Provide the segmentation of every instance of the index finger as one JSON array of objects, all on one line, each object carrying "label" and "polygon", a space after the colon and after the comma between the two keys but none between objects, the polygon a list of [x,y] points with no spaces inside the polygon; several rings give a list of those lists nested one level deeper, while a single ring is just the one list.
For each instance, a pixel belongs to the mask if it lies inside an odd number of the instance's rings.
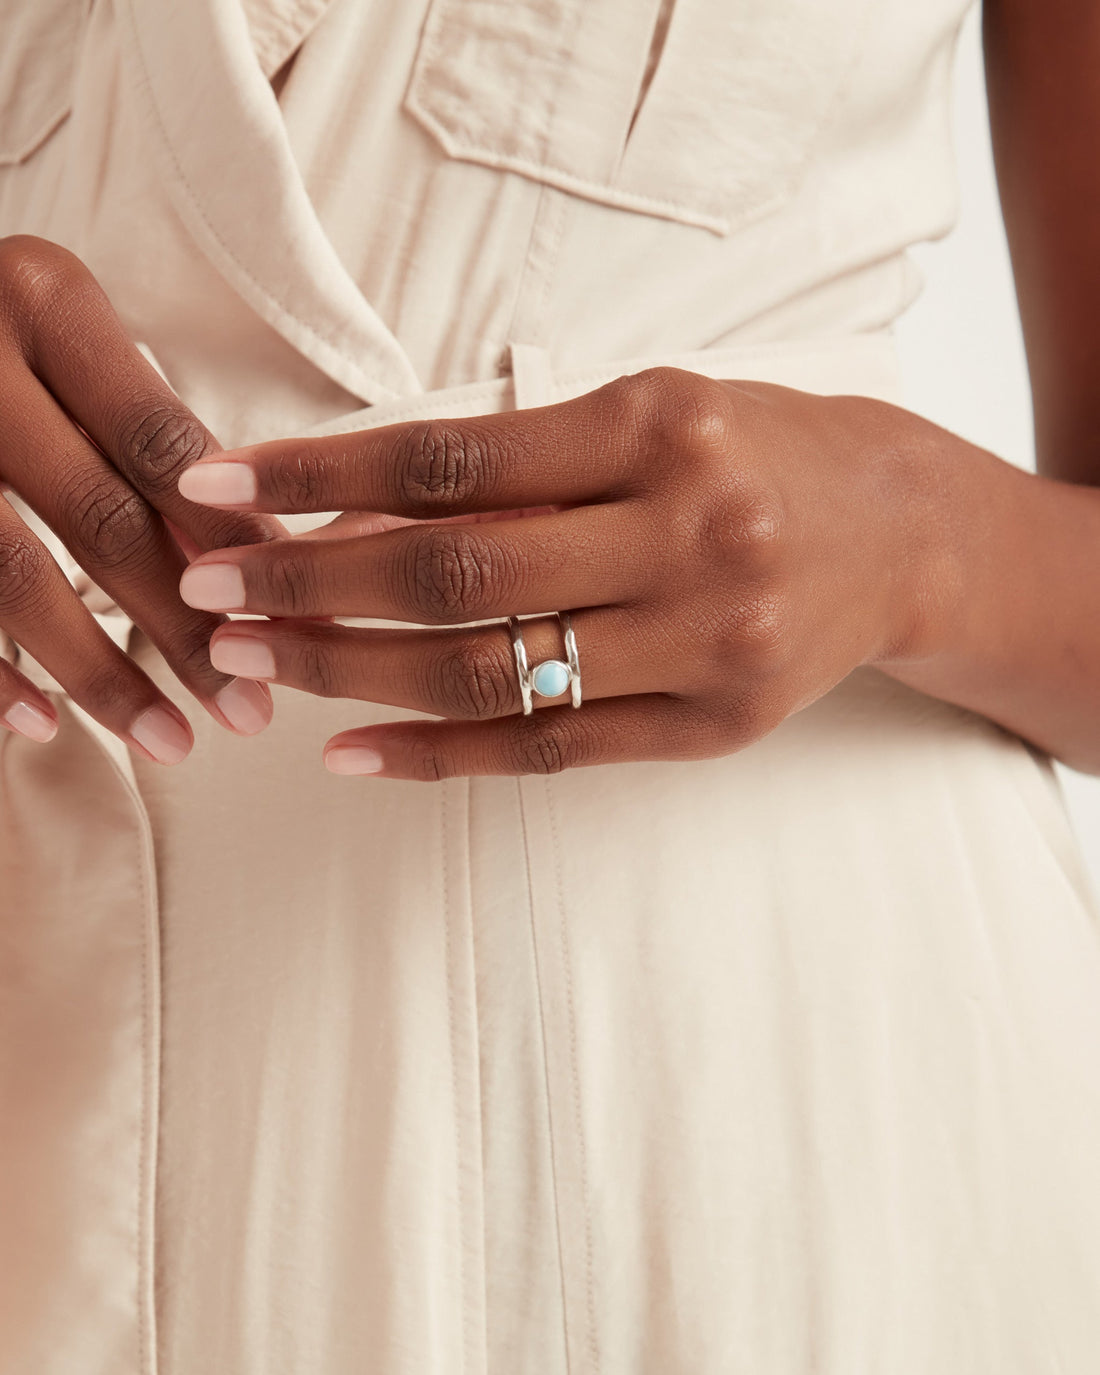
[{"label": "index finger", "polygon": [[632,378],[622,378],[584,396],[553,405],[468,418],[419,421],[318,438],[277,440],[200,459],[180,477],[180,490],[189,500],[223,508],[276,512],[369,511],[420,519],[593,500],[619,495],[630,486],[649,447],[650,428]]},{"label": "index finger", "polygon": [[0,270],[12,308],[6,314],[6,324],[27,366],[70,418],[142,497],[201,550],[262,542],[286,534],[280,523],[266,516],[218,513],[184,500],[177,487],[179,474],[193,461],[221,446],[133,343],[108,297],[84,263],[62,246],[30,236],[12,236],[0,244]]}]

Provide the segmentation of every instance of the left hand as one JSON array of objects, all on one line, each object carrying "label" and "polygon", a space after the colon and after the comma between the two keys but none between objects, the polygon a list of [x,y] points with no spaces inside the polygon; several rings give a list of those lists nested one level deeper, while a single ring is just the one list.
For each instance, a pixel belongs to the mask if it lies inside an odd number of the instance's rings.
[{"label": "left hand", "polygon": [[[430,780],[459,775],[549,773],[584,764],[721,757],[757,740],[830,689],[858,665],[930,653],[938,605],[955,583],[941,512],[946,465],[938,458],[944,432],[902,409],[860,397],[823,397],[768,384],[715,381],[678,369],[656,367],[562,404],[460,420],[422,421],[315,440],[282,440],[201,459],[180,480],[183,496],[224,509],[272,512],[359,511],[411,519],[410,525],[384,521],[344,538],[298,537],[204,553],[183,574],[180,594],[193,607],[290,619],[228,622],[211,639],[212,662],[224,672],[272,681],[322,695],[368,700],[451,719],[393,722],[341,733],[326,744],[326,764],[335,772]],[[507,627],[470,621],[572,609],[585,699],[580,710],[559,702],[523,716]],[[558,622],[551,618],[523,622],[529,661],[564,657]],[[449,629],[362,628],[306,619],[333,615],[389,619]],[[512,511],[512,517],[488,522],[449,519]]]}]

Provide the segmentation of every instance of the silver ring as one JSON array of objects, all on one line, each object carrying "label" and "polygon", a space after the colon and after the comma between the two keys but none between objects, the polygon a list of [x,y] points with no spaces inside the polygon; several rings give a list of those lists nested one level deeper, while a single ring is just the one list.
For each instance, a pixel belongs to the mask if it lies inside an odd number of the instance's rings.
[{"label": "silver ring", "polygon": [[562,696],[569,691],[573,708],[579,708],[582,700],[580,669],[576,637],[570,613],[557,614],[563,633],[567,660],[547,659],[532,667],[529,663],[520,622],[517,617],[509,617],[507,622],[511,635],[523,710],[525,716],[533,713],[533,695],[551,698]]}]

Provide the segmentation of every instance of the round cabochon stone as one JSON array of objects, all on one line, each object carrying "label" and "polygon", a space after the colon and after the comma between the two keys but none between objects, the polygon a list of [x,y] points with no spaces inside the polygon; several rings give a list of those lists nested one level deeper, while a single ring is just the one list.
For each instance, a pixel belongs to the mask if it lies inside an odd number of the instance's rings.
[{"label": "round cabochon stone", "polygon": [[548,660],[538,665],[532,672],[532,684],[536,692],[545,697],[555,697],[563,694],[568,688],[570,680],[570,671],[568,665],[562,661]]}]

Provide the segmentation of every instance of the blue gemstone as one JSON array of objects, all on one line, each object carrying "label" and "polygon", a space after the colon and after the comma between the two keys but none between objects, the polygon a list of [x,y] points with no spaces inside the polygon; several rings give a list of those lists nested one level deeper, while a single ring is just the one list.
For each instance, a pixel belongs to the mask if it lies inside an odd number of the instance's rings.
[{"label": "blue gemstone", "polygon": [[570,670],[566,663],[556,660],[550,660],[540,663],[532,672],[532,686],[539,695],[550,698],[559,696],[566,692],[570,683]]}]

